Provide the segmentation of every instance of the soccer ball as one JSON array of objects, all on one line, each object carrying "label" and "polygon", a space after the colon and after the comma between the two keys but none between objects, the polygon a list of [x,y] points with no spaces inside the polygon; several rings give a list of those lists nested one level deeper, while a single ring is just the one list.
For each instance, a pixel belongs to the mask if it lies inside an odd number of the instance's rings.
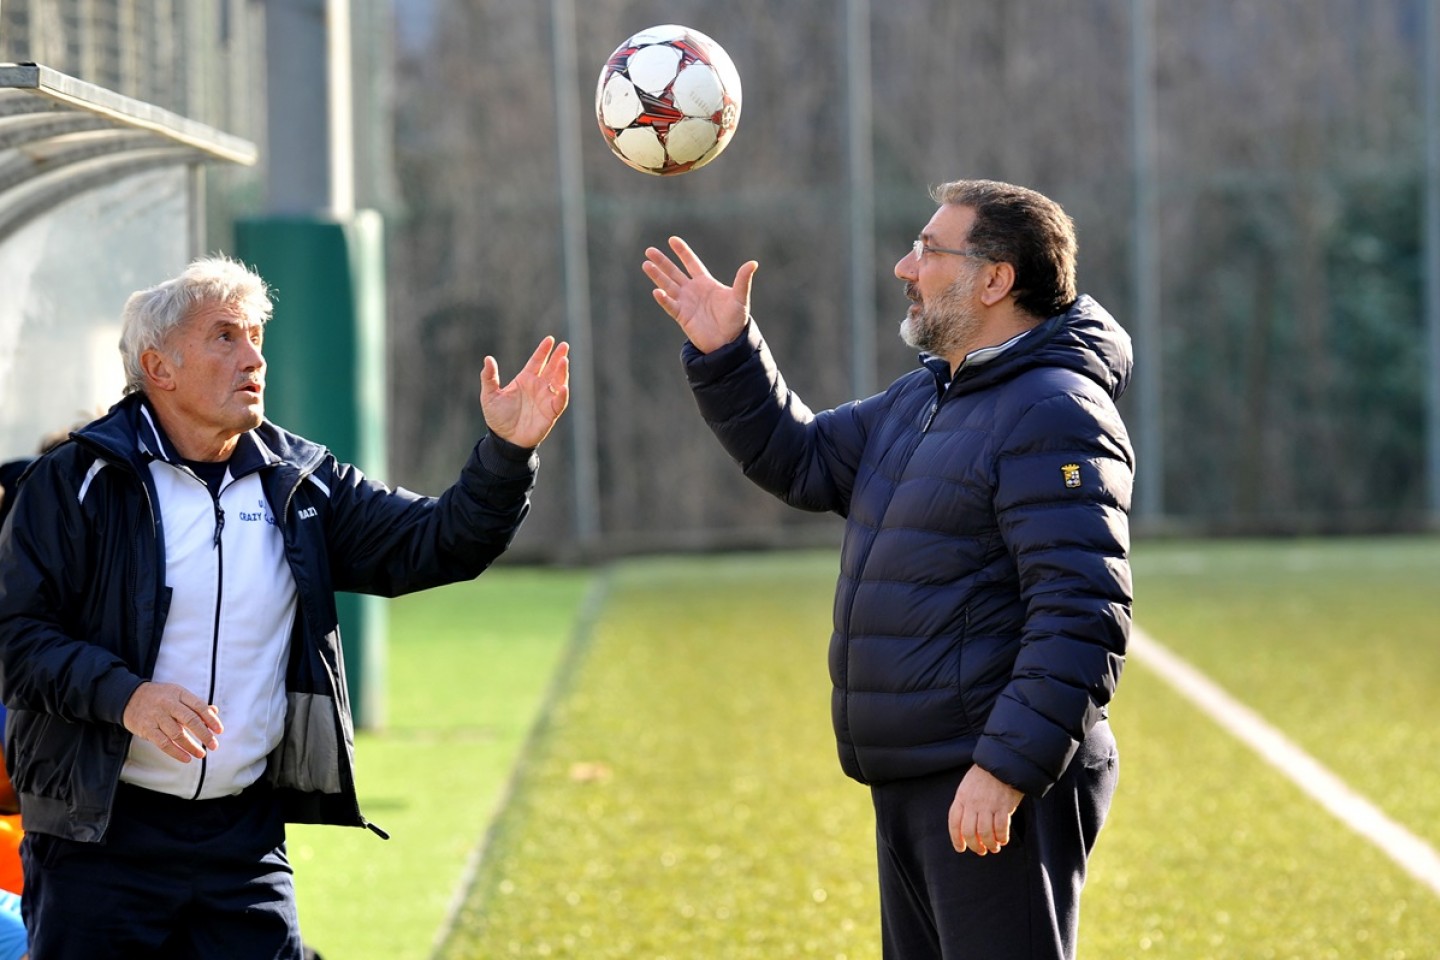
[{"label": "soccer ball", "polygon": [[671,23],[645,29],[626,40],[610,56],[600,73],[595,102],[597,121],[608,145],[621,160],[636,170],[659,176],[682,174],[706,165],[724,150],[735,132],[741,110],[741,87],[739,75],[725,50],[700,31]]}]

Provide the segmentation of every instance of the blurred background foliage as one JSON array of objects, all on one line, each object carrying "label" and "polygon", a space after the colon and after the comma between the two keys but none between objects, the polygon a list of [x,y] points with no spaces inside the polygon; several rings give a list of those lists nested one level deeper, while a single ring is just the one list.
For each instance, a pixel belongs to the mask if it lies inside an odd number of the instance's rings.
[{"label": "blurred background foliage", "polygon": [[[1423,159],[1421,0],[1197,0],[1154,4],[1154,93],[1164,470],[1138,482],[1163,485],[1164,516],[1140,518],[1142,531],[1346,532],[1409,529],[1425,523],[1425,362],[1421,264]],[[794,513],[745,485],[696,418],[677,360],[681,336],[650,299],[639,265],[645,247],[683,234],[722,279],[749,257],[760,260],[752,310],[794,388],[816,410],[855,398],[850,370],[844,17],[838,0],[700,2],[588,0],[576,8],[589,264],[602,540],[613,550],[831,538],[836,521]],[[565,330],[550,4],[433,0],[399,51],[396,171],[403,210],[393,223],[394,476],[424,490],[448,483],[456,449],[480,429],[478,408],[455,399],[473,393],[477,358],[490,351],[515,366],[540,334]],[[951,178],[986,177],[1028,184],[1058,199],[1078,222],[1082,286],[1128,324],[1134,312],[1129,0],[889,0],[872,11],[878,386],[911,369],[915,359],[894,334],[906,303],[891,269],[933,210],[927,187]],[[697,174],[664,180],[635,173],[610,156],[589,115],[596,75],[609,52],[634,30],[681,21],[716,38],[734,58],[745,84],[741,127],[725,154]],[[570,449],[565,440],[548,446],[537,507],[518,546],[535,550],[566,535]],[[1138,414],[1133,390],[1123,407],[1133,431]]]},{"label": "blurred background foliage", "polygon": [[[1027,183],[1061,201],[1079,225],[1081,285],[1133,332],[1146,378],[1121,404],[1140,450],[1135,524],[1142,533],[1325,533],[1409,531],[1436,524],[1440,481],[1426,476],[1427,411],[1426,302],[1426,34],[1437,0],[587,0],[352,0],[359,202],[387,216],[391,427],[389,480],[430,493],[443,489],[483,426],[476,397],[480,361],[491,352],[511,374],[543,333],[568,335],[561,141],[579,139],[591,333],[578,374],[590,384],[546,448],[536,507],[516,551],[549,560],[643,550],[833,542],[838,522],[791,511],[744,483],[696,418],[677,360],[681,336],[651,300],[640,266],[644,248],[679,233],[726,279],[744,259],[759,259],[753,309],[792,386],[816,410],[880,389],[916,362],[895,334],[906,303],[892,267],[933,211],[927,188],[963,176]],[[253,139],[266,152],[264,19],[276,0],[6,0],[0,7],[0,57],[31,59]],[[740,130],[725,153],[698,173],[662,180],[631,171],[608,153],[590,111],[601,63],[632,32],[667,21],[700,28],[727,48],[745,81]],[[871,165],[874,257],[853,259],[850,89],[854,10],[867,10]],[[285,171],[215,170],[207,192],[214,230],[261,205],[260,177]],[[1135,70],[1137,10],[1143,10],[1151,67]],[[873,316],[874,353],[852,338],[853,319]],[[1152,107],[1136,111],[1139,75]],[[593,465],[593,511],[581,491]],[[557,62],[557,35],[572,49]]]}]

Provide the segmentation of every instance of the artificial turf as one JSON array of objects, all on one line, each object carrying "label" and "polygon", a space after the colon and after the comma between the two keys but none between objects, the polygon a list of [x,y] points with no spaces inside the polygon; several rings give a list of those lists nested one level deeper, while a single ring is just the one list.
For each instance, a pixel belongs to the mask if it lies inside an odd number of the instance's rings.
[{"label": "artificial turf", "polygon": [[[867,791],[839,775],[829,728],[825,647],[836,558],[828,553],[649,558],[618,563],[602,576],[547,570],[497,571],[449,595],[398,602],[392,617],[392,731],[361,737],[362,797],[369,815],[397,835],[387,844],[357,831],[291,831],[307,937],[332,957],[426,957],[437,930],[448,931],[439,955],[449,960],[514,956],[612,958],[879,957],[872,826]],[[1175,694],[1139,658],[1128,667],[1111,714],[1123,752],[1120,792],[1092,863],[1081,934],[1082,958],[1425,960],[1435,957],[1440,901]],[[1135,553],[1138,623],[1277,725],[1407,827],[1437,842],[1436,730],[1426,713],[1440,687],[1440,538],[1140,544]],[[588,584],[601,582],[593,616],[564,657]],[[468,858],[489,837],[459,912],[448,912]],[[559,679],[558,696],[520,756],[552,675]],[[488,832],[514,761],[517,784]]]},{"label": "artificial turf", "polygon": [[445,957],[559,956],[649,958],[841,956],[870,942],[875,910],[868,793],[839,774],[829,728],[825,649],[834,557],[767,555],[692,560],[668,558],[622,564],[616,571],[582,664],[527,764],[521,786],[504,816]]},{"label": "artificial turf", "polygon": [[513,771],[575,631],[583,621],[583,597],[593,578],[584,572],[498,566],[475,581],[394,600],[390,608],[385,729],[356,735],[358,793],[365,816],[392,834],[387,842],[368,831],[293,824],[289,829],[289,854],[296,871],[297,898],[305,940],[326,959],[422,960],[430,956],[472,859],[502,802]]}]

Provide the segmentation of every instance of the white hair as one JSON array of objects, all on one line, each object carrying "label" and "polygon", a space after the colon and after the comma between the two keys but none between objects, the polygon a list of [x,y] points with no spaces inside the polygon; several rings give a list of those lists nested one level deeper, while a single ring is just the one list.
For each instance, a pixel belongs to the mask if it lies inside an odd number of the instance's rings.
[{"label": "white hair", "polygon": [[249,321],[264,324],[270,319],[273,307],[264,279],[239,262],[222,255],[196,259],[178,276],[152,287],[135,292],[127,300],[121,314],[122,329],[119,347],[125,368],[126,382],[124,392],[128,394],[144,390],[145,380],[141,357],[146,350],[161,349],[169,334],[187,320],[194,307],[203,304],[223,304],[238,307]]}]

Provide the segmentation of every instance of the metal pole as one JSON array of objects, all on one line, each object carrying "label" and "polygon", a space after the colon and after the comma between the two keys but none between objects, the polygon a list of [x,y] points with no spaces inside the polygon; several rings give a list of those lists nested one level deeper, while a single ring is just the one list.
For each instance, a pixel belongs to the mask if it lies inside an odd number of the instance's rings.
[{"label": "metal pole", "polygon": [[846,61],[843,72],[847,79],[848,132],[847,161],[850,198],[850,306],[853,392],[858,399],[875,393],[876,371],[876,328],[872,92],[869,0],[846,0]]},{"label": "metal pole", "polygon": [[329,212],[338,217],[349,217],[355,210],[353,86],[352,73],[353,68],[350,0],[326,0],[327,27],[326,34],[329,146]]},{"label": "metal pole", "polygon": [[186,164],[188,248],[186,252],[187,259],[192,259],[204,255],[208,248],[207,237],[207,199],[204,167],[198,163]]},{"label": "metal pole", "polygon": [[331,205],[335,167],[331,159],[335,145],[331,140],[335,125],[330,117],[334,107],[330,89],[331,38],[326,35],[327,6],[325,0],[267,0],[265,8],[266,110],[267,131],[265,157],[266,208],[269,214],[311,216]]},{"label": "metal pole", "polygon": [[1424,200],[1425,204],[1424,257],[1425,318],[1428,348],[1426,459],[1428,508],[1432,525],[1440,526],[1440,34],[1440,0],[1426,0],[1424,7],[1424,38],[1423,97],[1425,120]]},{"label": "metal pole", "polygon": [[1163,354],[1159,318],[1159,244],[1157,204],[1153,50],[1154,30],[1154,0],[1131,0],[1131,146],[1134,201],[1131,248],[1137,360],[1136,383],[1138,398],[1137,460],[1138,472],[1136,511],[1139,518],[1154,520],[1164,515],[1164,477],[1165,473],[1163,396],[1161,390]]},{"label": "metal pole", "polygon": [[580,129],[577,90],[574,0],[552,0],[552,33],[561,209],[561,222],[568,340],[571,349],[570,362],[571,401],[567,413],[571,431],[574,464],[572,473],[573,533],[582,552],[587,552],[599,535],[599,506],[594,391],[590,325],[586,201],[579,133]]},{"label": "metal pole", "polygon": [[[355,211],[350,0],[265,0],[266,117],[266,216],[236,221],[236,251],[279,291],[267,337],[272,416],[294,430],[318,436],[340,457],[379,477],[386,470],[383,220],[373,211]],[[375,730],[383,726],[387,607],[380,597],[343,592],[336,595],[352,709],[357,727]],[[321,383],[305,373],[318,363],[329,371]]]}]

